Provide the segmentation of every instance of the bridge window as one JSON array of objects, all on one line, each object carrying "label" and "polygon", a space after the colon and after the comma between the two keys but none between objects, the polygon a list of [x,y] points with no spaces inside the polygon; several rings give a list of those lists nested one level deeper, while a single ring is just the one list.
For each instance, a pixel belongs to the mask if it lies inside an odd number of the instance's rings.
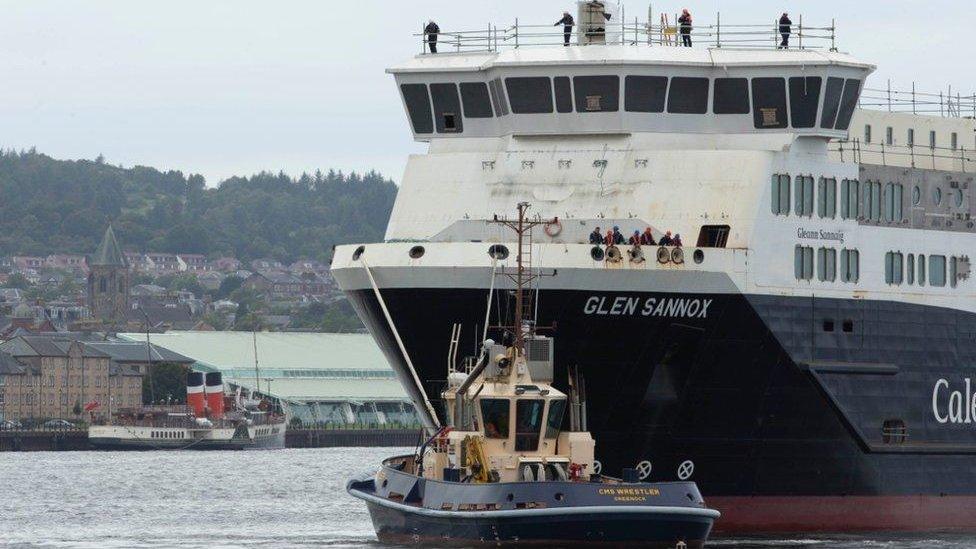
[{"label": "bridge window", "polygon": [[929,286],[944,287],[946,284],[946,257],[943,255],[929,255]]},{"label": "bridge window", "polygon": [[573,77],[574,92],[577,112],[615,112],[619,110],[619,89],[620,85],[619,76],[579,76]]},{"label": "bridge window", "polygon": [[908,285],[914,285],[915,279],[915,268],[916,263],[914,254],[908,254],[907,258],[906,271],[906,281]]},{"label": "bridge window", "polygon": [[515,114],[536,114],[553,112],[553,97],[551,80],[547,77],[513,77],[505,79],[511,111]]},{"label": "bridge window", "polygon": [[822,81],[821,77],[790,77],[789,82],[790,104],[791,123],[794,128],[811,128],[815,125]]},{"label": "bridge window", "polygon": [[865,183],[863,191],[863,202],[862,213],[869,221],[881,222],[881,183],[869,181]]},{"label": "bridge window", "polygon": [[450,133],[462,131],[462,123],[460,115],[461,111],[461,107],[456,84],[435,83],[430,85],[430,93],[433,101],[436,129],[438,133]]},{"label": "bridge window", "polygon": [[926,282],[926,260],[925,256],[920,254],[918,257],[918,286],[924,286]]},{"label": "bridge window", "polygon": [[705,114],[707,109],[709,90],[709,79],[694,77],[672,77],[668,97],[668,112],[684,114]]},{"label": "bridge window", "polygon": [[482,399],[481,404],[482,418],[487,438],[508,438],[509,434],[509,401],[505,399]]},{"label": "bridge window", "polygon": [[795,271],[795,278],[798,280],[811,280],[813,277],[814,266],[813,259],[813,248],[805,246],[795,246],[795,253],[794,261]]},{"label": "bridge window", "polygon": [[414,132],[418,134],[429,134],[433,132],[432,110],[428,90],[426,84],[401,84],[401,90],[408,113]]},{"label": "bridge window", "polygon": [[496,78],[489,82],[489,90],[495,112],[497,116],[507,116],[509,113],[503,86],[500,78]]},{"label": "bridge window", "polygon": [[821,177],[819,181],[818,192],[818,215],[822,218],[834,218],[836,214],[836,193],[837,187],[835,178],[827,178]]},{"label": "bridge window", "polygon": [[788,215],[790,212],[790,176],[785,174],[775,174],[772,176],[771,191],[771,210],[774,215]]},{"label": "bridge window", "polygon": [[835,129],[840,130],[848,130],[860,93],[861,81],[856,79],[847,79],[845,83]]},{"label": "bridge window", "polygon": [[795,209],[796,214],[800,216],[812,216],[814,205],[814,181],[812,176],[797,176],[795,179],[796,186]]},{"label": "bridge window", "polygon": [[844,219],[857,219],[859,215],[859,181],[855,180],[843,179],[841,187],[841,217]]},{"label": "bridge window", "polygon": [[885,256],[885,282],[890,285],[898,285],[902,284],[903,278],[903,255],[899,252],[888,252]]},{"label": "bridge window", "polygon": [[786,92],[785,78],[771,78],[752,78],[752,93],[754,128],[766,129],[787,128]]},{"label": "bridge window", "polygon": [[465,117],[470,118],[492,118],[493,116],[491,101],[489,96],[487,83],[479,82],[466,82],[460,84],[460,93]]},{"label": "bridge window", "polygon": [[569,77],[554,77],[555,96],[557,113],[569,113],[573,112],[573,103],[571,85]]},{"label": "bridge window", "polygon": [[550,439],[554,439],[558,437],[562,424],[563,416],[567,400],[563,399],[550,400],[547,422],[546,434],[545,438]]},{"label": "bridge window", "polygon": [[819,281],[832,282],[836,279],[836,250],[833,248],[820,247],[817,252],[818,268],[818,277]]},{"label": "bridge window", "polygon": [[750,111],[748,81],[746,78],[716,78],[715,83],[713,105],[713,112],[716,114],[748,114]]},{"label": "bridge window", "polygon": [[515,451],[537,451],[541,432],[544,400],[539,399],[521,399],[516,402],[516,430]]},{"label": "bridge window", "polygon": [[821,119],[821,128],[831,129],[834,128],[839,110],[840,102],[844,84],[844,79],[835,77],[828,77],[825,91],[823,109]]},{"label": "bridge window", "polygon": [[668,78],[661,76],[640,76],[630,75],[625,78],[625,110],[631,112],[639,112],[660,113],[664,112],[667,90]]},{"label": "bridge window", "polygon": [[857,283],[859,279],[859,251],[855,249],[843,249],[841,253],[841,280],[846,283]]}]

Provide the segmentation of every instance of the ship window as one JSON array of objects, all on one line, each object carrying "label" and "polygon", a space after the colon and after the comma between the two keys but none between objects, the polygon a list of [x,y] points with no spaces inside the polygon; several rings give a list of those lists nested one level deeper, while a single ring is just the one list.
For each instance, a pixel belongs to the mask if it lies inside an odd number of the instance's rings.
[{"label": "ship window", "polygon": [[812,216],[814,205],[814,185],[812,176],[797,176],[795,179],[795,211],[798,216]]},{"label": "ship window", "polygon": [[725,248],[730,230],[730,225],[707,225],[701,227],[697,243],[697,247],[701,248],[705,247],[718,248]]},{"label": "ship window", "polygon": [[885,185],[884,202],[884,215],[885,221],[892,222],[900,222],[903,218],[903,184],[889,183]]},{"label": "ship window", "polygon": [[869,181],[865,183],[863,191],[863,204],[862,213],[869,221],[881,221],[881,183]]},{"label": "ship window", "polygon": [[946,258],[942,255],[929,255],[929,286],[944,287],[946,284]]},{"label": "ship window", "polygon": [[754,124],[755,128],[787,128],[786,94],[785,79],[781,78],[752,78],[752,96]]},{"label": "ship window", "polygon": [[861,84],[860,80],[854,79],[848,79],[846,80],[836,124],[835,129],[840,130],[848,130],[859,97]]},{"label": "ship window", "polygon": [[954,202],[955,206],[958,208],[962,207],[963,203],[963,194],[962,189],[957,187],[953,192]]},{"label": "ship window", "polygon": [[918,286],[924,286],[926,282],[926,260],[925,256],[920,254],[918,257]]},{"label": "ship window", "polygon": [[573,103],[571,86],[569,77],[554,77],[554,83],[556,107],[557,112],[562,113],[569,113],[573,112]]},{"label": "ship window", "polygon": [[553,97],[551,80],[547,77],[513,77],[505,79],[511,111],[515,114],[530,114],[553,113]]},{"label": "ship window", "polygon": [[957,150],[958,146],[958,135],[956,132],[952,132],[950,136],[950,145],[952,150]]},{"label": "ship window", "polygon": [[507,105],[505,104],[505,100],[500,79],[497,78],[489,82],[489,92],[494,110],[497,116],[504,116],[508,114]]},{"label": "ship window", "polygon": [[957,257],[953,256],[950,259],[949,283],[951,287],[955,288],[957,285],[958,263]]},{"label": "ship window", "polygon": [[902,284],[903,276],[903,255],[899,252],[888,252],[885,256],[885,282],[890,285],[898,285]]},{"label": "ship window", "polygon": [[615,112],[619,110],[619,91],[620,83],[619,76],[579,76],[573,77],[574,92],[577,112]]},{"label": "ship window", "polygon": [[414,132],[418,134],[426,134],[433,133],[432,111],[427,86],[424,84],[402,84],[401,89]]},{"label": "ship window", "polygon": [[544,400],[539,399],[519,399],[516,404],[516,430],[515,451],[536,451],[538,448],[539,439],[541,432]]},{"label": "ship window", "polygon": [[893,128],[889,126],[889,127],[886,128],[886,134],[885,143],[888,145],[893,145]]},{"label": "ship window", "polygon": [[486,438],[508,438],[509,434],[509,401],[505,399],[481,399],[481,408],[483,424],[485,429]]},{"label": "ship window", "polygon": [[836,278],[836,249],[822,247],[818,249],[818,280],[826,282],[833,282]]},{"label": "ship window", "polygon": [[841,253],[841,280],[846,283],[857,283],[859,279],[859,251],[855,249],[843,249]]},{"label": "ship window", "polygon": [[824,98],[824,102],[821,120],[821,128],[832,129],[835,125],[839,109],[840,102],[844,84],[843,78],[829,77],[827,81]]},{"label": "ship window", "polygon": [[813,266],[813,248],[804,246],[795,246],[795,277],[799,280],[811,280],[813,277],[814,264]]},{"label": "ship window", "polygon": [[882,441],[886,444],[902,444],[906,442],[908,437],[907,427],[903,419],[887,419],[883,421],[882,430]]},{"label": "ship window", "polygon": [[908,254],[907,258],[906,271],[906,281],[908,285],[914,285],[915,279],[915,254]]},{"label": "ship window", "polygon": [[748,82],[747,78],[716,78],[714,86],[713,112],[716,114],[746,114],[750,113]]},{"label": "ship window", "polygon": [[558,437],[561,427],[566,403],[566,399],[558,399],[550,401],[549,410],[546,426],[547,424],[545,439],[554,439]]},{"label": "ship window", "polygon": [[907,138],[908,146],[910,147],[914,145],[915,141],[914,136],[915,138],[915,133],[913,128],[909,128],[907,131]]},{"label": "ship window", "polygon": [[854,324],[853,320],[844,320],[842,324],[842,328],[843,332],[848,333],[852,333],[854,330]]},{"label": "ship window", "polygon": [[871,143],[871,125],[865,125],[864,130],[864,141],[867,145]]},{"label": "ship window", "polygon": [[934,130],[929,132],[929,145],[932,149],[936,148],[937,140],[937,135],[935,131]]},{"label": "ship window", "polygon": [[841,217],[844,219],[856,219],[859,215],[859,181],[855,180],[843,179],[841,187]]},{"label": "ship window", "polygon": [[709,79],[694,77],[673,77],[669,88],[667,111],[671,113],[686,114],[705,114],[707,109],[709,90]]},{"label": "ship window", "polygon": [[632,76],[625,77],[625,110],[631,112],[643,112],[660,113],[664,111],[667,90],[668,78],[661,76]]},{"label": "ship window", "polygon": [[835,178],[827,178],[821,177],[819,181],[818,190],[818,215],[822,218],[829,218],[833,219],[836,215],[836,193],[837,187]]},{"label": "ship window", "polygon": [[790,212],[790,176],[785,174],[775,174],[772,176],[771,193],[771,209],[773,214],[778,215],[788,215]]},{"label": "ship window", "polygon": [[460,90],[463,107],[464,116],[468,118],[491,118],[493,115],[491,102],[488,91],[488,86],[482,82],[467,82],[460,84]]},{"label": "ship window", "polygon": [[834,332],[835,326],[834,321],[831,319],[825,319],[822,324],[822,328],[824,332]]},{"label": "ship window", "polygon": [[932,201],[934,206],[940,206],[942,201],[942,191],[940,187],[934,186],[932,193]]},{"label": "ship window", "polygon": [[811,128],[815,126],[822,82],[821,77],[793,77],[789,78],[790,109],[791,123],[794,128]]},{"label": "ship window", "polygon": [[921,194],[920,187],[916,185],[913,187],[912,194],[912,204],[917,207],[920,203],[921,198]]}]

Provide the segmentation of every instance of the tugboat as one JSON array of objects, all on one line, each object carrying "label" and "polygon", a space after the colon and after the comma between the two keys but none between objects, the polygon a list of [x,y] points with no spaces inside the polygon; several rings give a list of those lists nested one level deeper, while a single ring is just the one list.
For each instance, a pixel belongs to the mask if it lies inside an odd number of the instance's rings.
[{"label": "tugboat", "polygon": [[[525,290],[532,279],[541,275],[530,270],[531,228],[543,222],[526,220],[527,203],[520,203],[518,221],[496,220],[514,229],[518,237],[517,269],[501,272],[514,282],[516,307],[513,326],[502,327],[510,344],[500,344],[485,338],[479,356],[449,374],[447,389],[441,394],[450,424],[441,427],[421,386],[412,387],[424,398],[418,407],[433,434],[415,453],[386,459],[379,470],[348,482],[347,492],[365,501],[378,537],[382,542],[484,544],[526,543],[558,545],[584,543],[669,548],[702,547],[720,513],[706,506],[695,482],[640,483],[650,470],[624,469],[623,480],[601,475],[594,454],[595,441],[586,429],[585,381],[570,369],[568,395],[553,387],[553,338],[540,335],[530,318],[531,292]],[[569,430],[563,430],[563,415],[569,409]],[[449,355],[456,353],[456,334]],[[377,288],[376,297],[386,310]]]}]

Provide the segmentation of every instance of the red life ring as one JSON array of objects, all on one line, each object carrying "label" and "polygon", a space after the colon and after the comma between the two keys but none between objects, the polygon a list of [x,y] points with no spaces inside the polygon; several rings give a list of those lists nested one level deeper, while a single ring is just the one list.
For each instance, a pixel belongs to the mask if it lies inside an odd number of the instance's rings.
[{"label": "red life ring", "polygon": [[562,228],[561,222],[556,217],[550,222],[545,224],[545,233],[550,237],[555,237],[561,234]]}]

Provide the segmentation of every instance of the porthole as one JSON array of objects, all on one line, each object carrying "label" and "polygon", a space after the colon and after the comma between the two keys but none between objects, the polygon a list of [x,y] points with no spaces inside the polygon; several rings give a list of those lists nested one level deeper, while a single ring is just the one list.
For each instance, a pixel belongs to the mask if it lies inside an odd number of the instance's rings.
[{"label": "porthole", "polygon": [[507,501],[511,502],[512,501],[514,500],[514,495],[513,493],[509,493],[506,497]]},{"label": "porthole", "polygon": [[704,253],[701,249],[695,251],[693,254],[693,259],[696,264],[700,264],[703,262],[704,258]]},{"label": "porthole", "polygon": [[503,245],[497,244],[489,247],[488,251],[488,255],[493,258],[497,260],[503,260],[507,259],[509,255],[509,251],[507,247]]},{"label": "porthole", "polygon": [[670,262],[671,258],[671,254],[667,247],[662,246],[657,249],[657,259],[659,263],[664,264]]},{"label": "porthole", "polygon": [[602,248],[598,246],[591,247],[591,258],[595,261],[601,261],[605,258],[605,254]]},{"label": "porthole", "polygon": [[365,251],[365,246],[360,245],[362,246],[357,247],[352,256],[353,261],[358,261],[362,255]]},{"label": "porthole", "polygon": [[933,188],[932,197],[933,205],[937,206],[941,205],[942,197],[942,192],[941,188],[937,186]]},{"label": "porthole", "polygon": [[561,492],[557,492],[554,497],[556,501],[563,501],[565,497],[563,493]]},{"label": "porthole", "polygon": [[684,261],[683,252],[681,248],[674,248],[671,252],[671,259],[673,263],[678,264],[682,264]]},{"label": "porthole", "polygon": [[961,207],[963,204],[963,194],[962,189],[958,188],[954,190],[954,201],[957,208]]},{"label": "porthole", "polygon": [[414,259],[418,259],[422,257],[425,253],[425,248],[422,246],[413,246],[409,252],[409,256]]},{"label": "porthole", "polygon": [[921,192],[919,186],[914,186],[912,193],[912,203],[915,207],[919,205],[921,200]]}]

